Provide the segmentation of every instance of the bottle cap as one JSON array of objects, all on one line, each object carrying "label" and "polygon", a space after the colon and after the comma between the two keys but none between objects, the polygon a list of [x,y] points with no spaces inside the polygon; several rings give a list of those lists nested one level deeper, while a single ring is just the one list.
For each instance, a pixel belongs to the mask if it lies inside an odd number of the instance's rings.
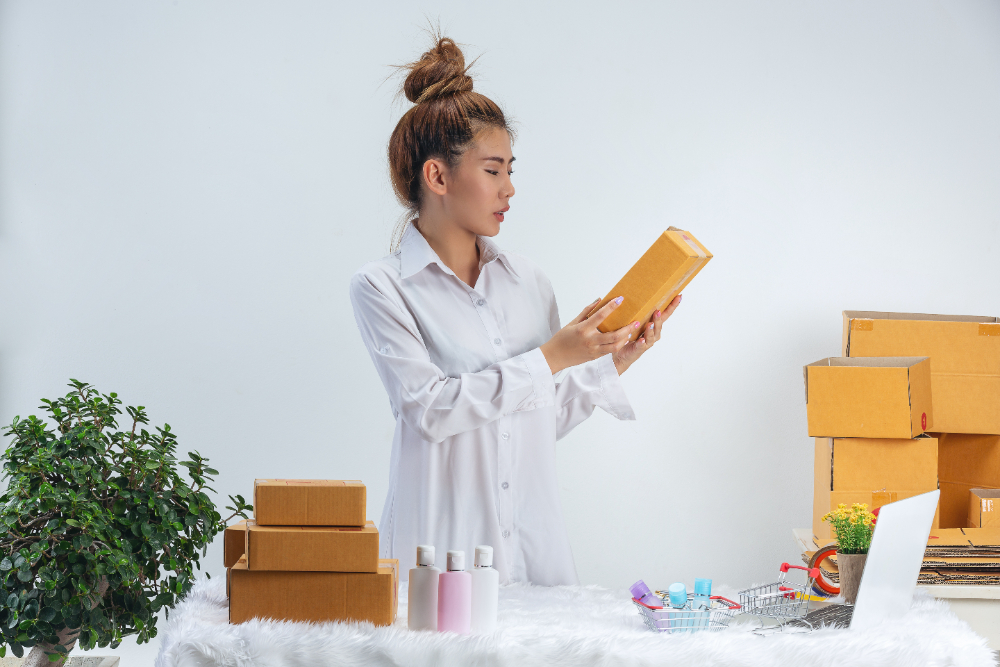
[{"label": "bottle cap", "polygon": [[703,578],[696,578],[694,585],[694,594],[709,597],[711,596],[712,580]]},{"label": "bottle cap", "polygon": [[464,556],[464,551],[458,550],[456,551],[447,551],[447,571],[465,571]]},{"label": "bottle cap", "polygon": [[417,545],[417,553],[416,562],[418,566],[433,566],[435,559],[435,547],[430,545]]},{"label": "bottle cap", "polygon": [[652,594],[649,588],[642,579],[633,584],[629,589],[634,599],[641,600],[647,595]]},{"label": "bottle cap", "polygon": [[672,583],[668,589],[670,604],[675,607],[683,607],[687,602],[687,593],[685,584],[681,583]]},{"label": "bottle cap", "polygon": [[486,545],[481,545],[476,547],[475,552],[474,567],[489,567],[492,565],[493,555],[493,547]]}]

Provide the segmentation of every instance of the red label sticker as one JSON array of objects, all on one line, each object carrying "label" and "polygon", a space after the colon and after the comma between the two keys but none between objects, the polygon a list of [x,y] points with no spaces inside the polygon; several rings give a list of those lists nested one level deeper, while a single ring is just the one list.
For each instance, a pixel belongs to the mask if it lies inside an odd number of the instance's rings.
[{"label": "red label sticker", "polygon": [[926,413],[922,413],[921,420],[921,428],[925,430],[927,427],[927,418]]}]

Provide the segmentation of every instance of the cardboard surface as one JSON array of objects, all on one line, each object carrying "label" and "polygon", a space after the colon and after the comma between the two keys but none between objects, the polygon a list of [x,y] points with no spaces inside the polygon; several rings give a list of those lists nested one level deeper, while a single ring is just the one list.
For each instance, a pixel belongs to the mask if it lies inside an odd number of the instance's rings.
[{"label": "cardboard surface", "polygon": [[961,528],[973,526],[970,514],[970,492],[972,488],[1000,489],[1000,435],[987,435],[942,433],[937,435],[939,442],[939,461],[938,470],[941,492],[941,528]]},{"label": "cardboard surface", "polygon": [[1000,489],[982,489],[971,489],[968,516],[970,527],[979,528],[1000,528]]},{"label": "cardboard surface", "polygon": [[811,437],[900,438],[911,439],[932,428],[933,420],[931,393],[931,361],[926,357],[895,357],[861,358],[832,357],[804,366],[808,424],[808,432]]},{"label": "cardboard surface", "polygon": [[[832,537],[830,524],[822,521],[822,516],[841,504],[865,503],[872,509],[937,489],[938,442],[936,438],[923,435],[914,439],[815,438],[813,530],[815,540],[828,540]],[[939,517],[936,513],[933,526],[939,527]]]},{"label": "cardboard surface", "polygon": [[335,572],[376,572],[379,564],[379,534],[373,522],[369,521],[364,527],[268,526],[260,526],[251,521],[245,531],[247,563],[248,570],[320,571]]},{"label": "cardboard surface", "polygon": [[366,488],[361,481],[256,479],[254,489],[254,517],[258,526],[366,526]]},{"label": "cardboard surface", "polygon": [[665,308],[676,295],[681,292],[713,256],[709,251],[688,232],[671,227],[663,233],[591,312],[595,311],[619,296],[625,297],[622,303],[598,328],[602,332],[614,331],[634,321],[640,322],[642,326],[629,333],[629,339],[633,340],[644,331],[654,312]]},{"label": "cardboard surface", "polygon": [[850,357],[924,356],[931,358],[931,380],[934,408],[934,430],[950,433],[1000,434],[1000,321],[997,317],[953,316],[863,311],[844,311],[843,355]]},{"label": "cardboard surface", "polygon": [[244,519],[234,524],[227,526],[224,532],[224,566],[229,569],[242,557],[245,552],[245,537],[247,520]]},{"label": "cardboard surface", "polygon": [[390,625],[395,619],[398,606],[398,560],[380,560],[377,572],[369,573],[258,571],[247,570],[246,559],[241,559],[229,572],[230,623],[241,623],[254,618],[294,621],[368,621],[380,626]]}]

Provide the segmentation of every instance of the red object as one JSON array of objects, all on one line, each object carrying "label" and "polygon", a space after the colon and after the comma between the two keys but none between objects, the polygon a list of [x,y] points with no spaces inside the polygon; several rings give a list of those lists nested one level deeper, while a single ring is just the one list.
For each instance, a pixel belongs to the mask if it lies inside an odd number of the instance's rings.
[{"label": "red object", "polygon": [[780,572],[787,573],[789,569],[799,569],[807,572],[809,576],[814,579],[818,579],[820,575],[819,567],[809,568],[795,565],[791,565],[788,563],[781,563]]},{"label": "red object", "polygon": [[[830,545],[817,551],[810,561],[818,566],[828,557],[835,554],[837,549],[836,545]],[[832,596],[840,595],[840,587],[832,584],[820,576],[815,579],[816,585],[824,592]]]},{"label": "red object", "polygon": [[927,420],[926,413],[922,413],[921,420],[921,428],[926,431],[927,425]]}]

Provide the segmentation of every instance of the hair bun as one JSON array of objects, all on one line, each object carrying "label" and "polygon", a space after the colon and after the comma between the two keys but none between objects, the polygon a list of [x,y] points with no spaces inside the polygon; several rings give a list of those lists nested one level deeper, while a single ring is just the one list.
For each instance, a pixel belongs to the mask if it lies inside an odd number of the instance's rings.
[{"label": "hair bun", "polygon": [[424,53],[419,60],[405,67],[410,71],[403,85],[403,91],[408,100],[415,103],[427,102],[444,96],[473,90],[473,79],[468,75],[463,52],[451,38],[441,37],[433,48]]}]

